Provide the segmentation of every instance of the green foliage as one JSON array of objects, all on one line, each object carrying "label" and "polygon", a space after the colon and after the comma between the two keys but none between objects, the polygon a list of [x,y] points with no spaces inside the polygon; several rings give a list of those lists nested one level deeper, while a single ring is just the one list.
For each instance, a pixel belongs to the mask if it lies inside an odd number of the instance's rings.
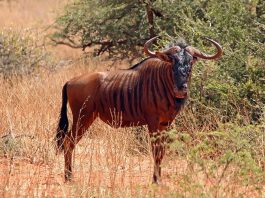
[{"label": "green foliage", "polygon": [[11,157],[15,155],[19,155],[20,153],[19,154],[20,150],[20,146],[19,148],[17,141],[16,143],[16,140],[10,135],[5,136],[7,137],[1,138],[0,143],[0,155],[3,156],[3,155],[7,156],[11,156]]},{"label": "green foliage", "polygon": [[[265,73],[264,66],[265,48],[264,25],[265,17],[263,1],[226,0],[221,2],[217,1],[201,1],[197,0],[187,1],[174,0],[170,1],[153,0],[149,1],[142,0],[124,1],[117,0],[105,1],[76,0],[65,8],[64,14],[57,18],[56,25],[57,30],[51,38],[57,44],[64,44],[76,48],[84,48],[94,46],[94,53],[98,55],[107,51],[113,57],[138,57],[144,55],[139,47],[154,34],[163,36],[162,44],[166,43],[173,38],[184,37],[194,46],[209,53],[209,45],[199,37],[204,36],[212,37],[220,42],[224,50],[224,55],[218,62],[201,61],[194,67],[189,108],[198,113],[198,122],[203,122],[205,113],[217,115],[221,121],[236,121],[253,123],[258,122],[265,102]],[[151,13],[153,21],[147,16]]]},{"label": "green foliage", "polygon": [[40,41],[36,33],[31,30],[23,30],[19,31],[10,29],[0,31],[0,74],[6,79],[10,79],[11,76],[20,76],[30,74],[34,71],[39,67],[50,63],[48,55],[45,50],[43,46],[40,46]]},{"label": "green foliage", "polygon": [[99,45],[100,47],[95,50],[95,54],[100,54],[106,51],[116,55],[120,53],[128,54],[128,46],[132,46],[129,49],[132,52],[137,52],[136,47],[138,45],[142,46],[144,38],[146,40],[147,28],[147,22],[141,19],[145,14],[143,5],[136,0],[132,1],[112,1],[78,0],[67,6],[64,14],[57,19],[57,25],[58,31],[53,36],[53,40],[60,44],[62,42],[74,48],[85,48],[94,45]]},{"label": "green foliage", "polygon": [[[189,186],[190,182],[196,185],[196,181],[195,177],[199,177],[203,178],[206,186],[209,179],[215,188],[211,193],[215,191],[215,195],[224,196],[219,193],[235,193],[237,184],[240,184],[242,188],[246,187],[261,194],[265,176],[265,158],[264,154],[265,150],[264,139],[264,125],[255,126],[251,125],[244,127],[239,127],[233,124],[227,124],[223,125],[215,131],[207,132],[196,132],[190,135],[189,133],[181,132],[171,131],[172,137],[176,140],[170,145],[171,149],[184,159],[188,161],[188,170],[183,177],[187,179],[182,180],[183,186]],[[205,186],[200,187],[205,188]]]},{"label": "green foliage", "polygon": [[[155,0],[144,0],[122,1],[118,0],[100,1],[77,0],[72,4],[67,6],[63,15],[58,18],[56,24],[57,31],[51,39],[57,44],[64,44],[76,48],[94,47],[96,56],[107,51],[112,57],[143,57],[141,47],[145,41],[155,35],[161,35],[163,39],[158,42],[158,48],[162,48],[174,38],[183,37],[192,45],[205,52],[212,53],[209,43],[200,38],[206,36],[217,40],[223,47],[224,54],[219,61],[200,61],[194,66],[189,100],[184,112],[176,118],[176,130],[170,131],[172,143],[170,145],[171,149],[184,159],[183,167],[188,160],[187,170],[182,173],[176,173],[176,177],[180,178],[177,185],[183,190],[179,195],[211,197],[244,196],[244,187],[261,194],[265,176],[264,140],[265,84],[265,18],[264,1],[258,0],[251,1],[241,0],[207,1],[195,0],[187,1],[173,0],[169,1]],[[207,188],[209,181],[213,189]]]}]

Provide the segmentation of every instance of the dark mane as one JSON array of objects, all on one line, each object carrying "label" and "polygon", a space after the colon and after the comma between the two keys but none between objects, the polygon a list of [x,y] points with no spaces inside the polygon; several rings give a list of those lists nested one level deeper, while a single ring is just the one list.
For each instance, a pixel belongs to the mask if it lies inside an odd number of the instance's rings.
[{"label": "dark mane", "polygon": [[[185,40],[184,38],[179,38],[176,40],[171,41],[168,45],[165,45],[167,46],[163,49],[167,49],[170,48],[174,46],[178,46],[182,48],[184,48],[188,46],[188,45]],[[146,58],[138,63],[132,66],[125,70],[132,70],[137,68],[145,61],[151,57],[147,57],[149,58]]]},{"label": "dark mane", "polygon": [[174,46],[178,46],[182,48],[184,48],[188,46],[188,45],[184,38],[179,38],[176,40],[171,41],[168,45],[166,45],[165,49],[166,49],[170,48]]},{"label": "dark mane", "polygon": [[145,61],[149,59],[151,57],[147,57],[149,58],[146,58],[138,63],[134,65],[127,69],[125,70],[132,70],[138,67]]}]

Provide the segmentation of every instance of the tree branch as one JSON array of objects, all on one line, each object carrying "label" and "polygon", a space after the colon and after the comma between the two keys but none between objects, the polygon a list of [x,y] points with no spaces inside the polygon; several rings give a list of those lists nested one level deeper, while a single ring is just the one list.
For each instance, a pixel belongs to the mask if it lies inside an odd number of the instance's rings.
[{"label": "tree branch", "polygon": [[151,9],[155,16],[160,18],[164,18],[164,15],[161,13],[162,12],[153,8],[151,8]]},{"label": "tree branch", "polygon": [[153,12],[151,6],[151,2],[152,1],[148,0],[144,3],[146,4],[146,8],[147,18],[149,26],[149,30],[150,36],[151,38],[155,36],[154,23],[154,17]]}]

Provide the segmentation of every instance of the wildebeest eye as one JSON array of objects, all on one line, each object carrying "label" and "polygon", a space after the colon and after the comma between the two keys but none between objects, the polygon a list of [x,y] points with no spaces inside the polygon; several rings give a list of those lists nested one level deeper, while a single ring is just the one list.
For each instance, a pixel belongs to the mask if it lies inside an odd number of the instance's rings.
[{"label": "wildebeest eye", "polygon": [[196,57],[192,57],[191,63],[193,64],[194,63],[199,59]]}]

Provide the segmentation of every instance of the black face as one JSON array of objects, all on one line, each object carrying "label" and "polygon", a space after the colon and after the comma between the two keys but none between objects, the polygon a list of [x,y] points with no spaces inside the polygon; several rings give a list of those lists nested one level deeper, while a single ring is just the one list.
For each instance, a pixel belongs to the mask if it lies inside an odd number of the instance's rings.
[{"label": "black face", "polygon": [[188,80],[191,72],[193,60],[193,58],[189,53],[184,50],[186,49],[181,49],[178,53],[171,56],[171,57],[173,60],[173,71],[175,87],[174,88],[176,98],[184,98],[187,96],[188,88]]}]

